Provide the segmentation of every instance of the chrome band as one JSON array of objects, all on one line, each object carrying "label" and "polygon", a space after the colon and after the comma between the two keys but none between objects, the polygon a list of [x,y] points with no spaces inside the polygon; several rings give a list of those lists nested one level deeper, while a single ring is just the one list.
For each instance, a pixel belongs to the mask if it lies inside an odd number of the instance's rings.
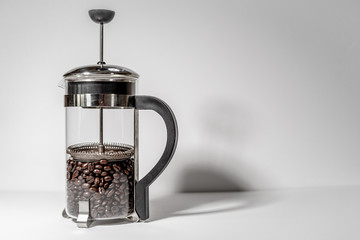
[{"label": "chrome band", "polygon": [[65,107],[112,107],[129,108],[133,108],[130,103],[130,98],[132,95],[109,94],[108,94],[76,94],[72,95],[65,95]]}]

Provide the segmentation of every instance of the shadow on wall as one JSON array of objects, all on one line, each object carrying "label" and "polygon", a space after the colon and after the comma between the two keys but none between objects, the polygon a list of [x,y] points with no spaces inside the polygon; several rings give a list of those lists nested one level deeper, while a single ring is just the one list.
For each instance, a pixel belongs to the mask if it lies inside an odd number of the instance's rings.
[{"label": "shadow on wall", "polygon": [[186,154],[180,157],[179,161],[182,159],[188,164],[182,170],[177,180],[177,184],[178,193],[168,196],[151,200],[151,208],[150,221],[154,221],[170,217],[217,213],[218,212],[233,211],[260,206],[273,202],[276,198],[270,193],[265,194],[260,192],[252,191],[254,183],[265,181],[265,177],[243,161],[241,161],[241,149],[249,136],[253,122],[247,117],[243,113],[238,106],[230,104],[226,102],[217,101],[215,102],[209,102],[198,112],[202,114],[200,118],[201,144],[197,149],[189,149]]},{"label": "shadow on wall", "polygon": [[231,175],[218,169],[213,169],[205,168],[206,166],[203,168],[190,168],[185,170],[180,178],[181,180],[178,186],[179,192],[187,193],[198,192],[230,192],[249,191],[252,189],[248,186],[250,185],[244,181],[239,181],[230,176]]}]

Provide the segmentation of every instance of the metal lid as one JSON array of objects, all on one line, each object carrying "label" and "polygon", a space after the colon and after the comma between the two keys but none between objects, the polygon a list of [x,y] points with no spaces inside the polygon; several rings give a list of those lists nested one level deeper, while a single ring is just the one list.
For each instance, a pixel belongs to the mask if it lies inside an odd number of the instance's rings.
[{"label": "metal lid", "polygon": [[94,82],[92,81],[101,82],[134,82],[140,77],[137,73],[127,68],[121,66],[111,65],[89,65],[85,66],[79,67],[73,69],[69,71],[63,75],[65,81],[72,82]]}]

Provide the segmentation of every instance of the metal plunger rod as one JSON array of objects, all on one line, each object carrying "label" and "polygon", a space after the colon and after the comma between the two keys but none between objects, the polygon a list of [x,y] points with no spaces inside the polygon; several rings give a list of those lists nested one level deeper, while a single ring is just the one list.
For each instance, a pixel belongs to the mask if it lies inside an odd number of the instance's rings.
[{"label": "metal plunger rod", "polygon": [[103,61],[103,40],[104,36],[103,38],[104,28],[103,23],[100,23],[100,60],[99,62],[101,65],[104,64],[106,63]]},{"label": "metal plunger rod", "polygon": [[105,149],[104,150],[103,137],[103,108],[100,108],[99,121],[100,124],[99,125],[100,132],[99,133],[99,142],[98,149],[99,153],[104,153]]}]

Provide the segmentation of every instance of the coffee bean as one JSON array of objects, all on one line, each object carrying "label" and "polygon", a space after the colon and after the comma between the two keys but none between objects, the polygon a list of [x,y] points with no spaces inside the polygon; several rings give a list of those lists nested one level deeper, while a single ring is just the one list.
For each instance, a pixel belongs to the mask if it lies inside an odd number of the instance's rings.
[{"label": "coffee bean", "polygon": [[103,159],[105,160],[100,160],[100,164],[104,164],[103,165],[108,163],[108,160],[107,160]]},{"label": "coffee bean", "polygon": [[90,195],[90,192],[84,192],[83,195],[85,197],[90,197],[91,193]]},{"label": "coffee bean", "polygon": [[82,188],[84,188],[85,189],[90,187],[90,185],[91,184],[86,183],[82,184]]},{"label": "coffee bean", "polygon": [[91,173],[94,169],[94,163],[89,163],[88,165],[88,169]]},{"label": "coffee bean", "polygon": [[97,165],[95,165],[95,169],[101,169],[99,170],[103,169],[103,166],[99,164]]},{"label": "coffee bean", "polygon": [[98,207],[98,212],[101,213],[105,212],[105,207]]},{"label": "coffee bean", "polygon": [[115,171],[119,172],[121,169],[119,165],[115,164],[114,163],[113,167]]},{"label": "coffee bean", "polygon": [[103,186],[104,184],[104,178],[101,178],[100,181],[99,186]]},{"label": "coffee bean", "polygon": [[100,181],[99,177],[96,177],[94,181],[94,184],[99,185]]},{"label": "coffee bean", "polygon": [[77,170],[75,170],[72,177],[74,179],[79,175],[79,171]]},{"label": "coffee bean", "polygon": [[70,180],[71,178],[71,173],[69,172],[67,172],[67,180]]},{"label": "coffee bean", "polygon": [[119,189],[120,191],[124,189],[126,186],[126,184],[124,182],[120,187]]},{"label": "coffee bean", "polygon": [[92,176],[88,176],[86,179],[86,181],[90,184],[94,182],[94,177]]},{"label": "coffee bean", "polygon": [[106,190],[109,186],[110,185],[109,182],[106,182],[104,185],[104,187]]},{"label": "coffee bean", "polygon": [[112,208],[111,206],[111,211],[114,213],[118,212],[120,209],[118,206],[113,206]]},{"label": "coffee bean", "polygon": [[100,193],[96,192],[97,193],[93,193],[95,194],[93,195],[96,200],[100,200],[101,196]]},{"label": "coffee bean", "polygon": [[127,203],[127,201],[128,200],[124,199],[120,201],[121,206],[122,205]]},{"label": "coffee bean", "polygon": [[110,197],[114,194],[115,190],[113,189],[111,189],[106,196],[109,197]]},{"label": "coffee bean", "polygon": [[92,171],[96,174],[100,174],[101,172],[101,170],[99,169],[95,169]]},{"label": "coffee bean", "polygon": [[110,171],[111,169],[112,168],[108,165],[104,166],[104,168],[105,171]]},{"label": "coffee bean", "polygon": [[109,210],[107,209],[106,208],[105,213],[107,217],[111,217],[112,215],[110,208]]},{"label": "coffee bean", "polygon": [[86,169],[87,168],[89,163],[87,162],[82,164],[82,169]]},{"label": "coffee bean", "polygon": [[107,173],[108,172],[104,171],[102,172],[101,173],[102,178],[103,177],[107,175]]},{"label": "coffee bean", "polygon": [[108,202],[109,201],[106,200],[102,201],[101,206],[106,206]]},{"label": "coffee bean", "polygon": [[117,173],[113,174],[113,176],[114,179],[119,179],[120,177],[121,176]]},{"label": "coffee bean", "polygon": [[107,176],[103,178],[105,179],[104,180],[108,182],[112,180],[112,177],[111,176]]},{"label": "coffee bean", "polygon": [[91,172],[87,169],[83,170],[83,173],[86,174],[86,175],[90,173]]},{"label": "coffee bean", "polygon": [[98,188],[96,187],[91,187],[90,190],[96,192],[98,191]]},{"label": "coffee bean", "polygon": [[91,211],[91,217],[94,218],[97,216],[98,212],[98,210],[94,207]]},{"label": "coffee bean", "polygon": [[116,201],[120,202],[120,198],[119,197],[115,195],[114,198]]},{"label": "coffee bean", "polygon": [[78,179],[77,179],[74,184],[77,186],[80,186],[82,183],[82,181]]}]

